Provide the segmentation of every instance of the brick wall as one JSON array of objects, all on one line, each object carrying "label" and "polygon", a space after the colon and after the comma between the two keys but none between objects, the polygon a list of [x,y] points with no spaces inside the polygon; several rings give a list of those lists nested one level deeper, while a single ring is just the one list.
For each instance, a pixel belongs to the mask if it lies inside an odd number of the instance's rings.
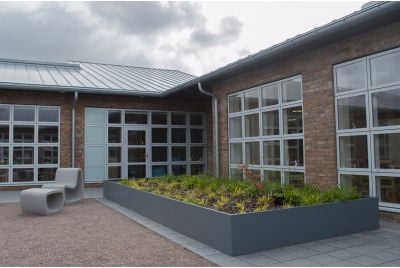
[{"label": "brick wall", "polygon": [[337,184],[336,142],[334,96],[333,81],[333,65],[400,46],[400,22],[344,40],[319,49],[290,58],[278,63],[260,68],[216,83],[211,86],[212,92],[218,96],[220,105],[220,160],[222,176],[227,176],[229,164],[228,154],[227,99],[228,94],[295,75],[301,74],[303,78],[303,92],[305,160],[305,170],[308,183],[316,184],[322,186]]}]

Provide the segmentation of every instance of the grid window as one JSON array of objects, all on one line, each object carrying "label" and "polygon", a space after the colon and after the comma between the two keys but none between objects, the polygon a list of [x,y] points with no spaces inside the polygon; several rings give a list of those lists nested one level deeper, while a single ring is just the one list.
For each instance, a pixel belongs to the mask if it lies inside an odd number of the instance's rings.
[{"label": "grid window", "polygon": [[391,50],[334,66],[337,122],[338,170],[340,184],[356,187],[359,191],[365,195],[369,194],[375,197],[379,197],[381,210],[400,211],[400,192],[399,188],[400,164],[400,81],[399,75],[400,69],[400,47]]},{"label": "grid window", "polygon": [[[228,118],[229,122],[229,135],[230,177],[248,177],[248,175],[238,172],[246,166],[262,180],[267,180],[283,182],[291,181],[283,179],[281,175],[291,170],[297,174],[299,179],[304,180],[303,123],[302,80],[301,76],[297,76],[267,84],[228,96],[229,108]],[[241,103],[244,103],[244,110],[239,109]]]}]

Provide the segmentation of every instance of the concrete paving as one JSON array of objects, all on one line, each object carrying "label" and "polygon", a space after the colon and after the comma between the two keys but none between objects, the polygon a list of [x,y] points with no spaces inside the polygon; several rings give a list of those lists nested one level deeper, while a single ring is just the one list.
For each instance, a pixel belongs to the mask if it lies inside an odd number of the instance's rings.
[{"label": "concrete paving", "polygon": [[[0,191],[0,203],[8,203],[19,202],[20,194],[21,191]],[[85,188],[84,191],[84,198],[99,198],[103,196],[102,187],[94,187],[92,188]]]},{"label": "concrete paving", "polygon": [[276,249],[238,256],[232,257],[193,239],[155,222],[104,198],[98,198],[97,200],[150,229],[201,256],[220,266],[286,266],[310,267],[317,266],[331,267],[378,266],[400,266],[400,224],[382,221],[380,230],[378,230],[348,235],[291,246]]}]

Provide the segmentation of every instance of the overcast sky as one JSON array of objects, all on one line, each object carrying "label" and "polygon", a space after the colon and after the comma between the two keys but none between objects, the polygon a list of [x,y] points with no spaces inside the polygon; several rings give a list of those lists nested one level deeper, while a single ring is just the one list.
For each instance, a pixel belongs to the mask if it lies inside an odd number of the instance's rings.
[{"label": "overcast sky", "polygon": [[285,40],[358,10],[364,2],[284,2],[279,2],[98,2],[0,2],[0,57],[50,61],[77,60],[161,68],[176,69],[196,75],[200,75]]}]

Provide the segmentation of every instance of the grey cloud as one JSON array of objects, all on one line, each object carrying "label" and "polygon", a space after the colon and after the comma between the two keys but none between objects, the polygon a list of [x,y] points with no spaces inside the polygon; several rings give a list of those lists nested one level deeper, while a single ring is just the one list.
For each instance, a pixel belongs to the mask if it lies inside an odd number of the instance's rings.
[{"label": "grey cloud", "polygon": [[205,47],[211,47],[215,46],[224,45],[237,40],[240,36],[242,29],[243,25],[237,18],[233,17],[226,17],[221,20],[219,27],[219,32],[212,32],[203,27],[200,28],[193,31],[191,35],[191,42],[195,45]]},{"label": "grey cloud", "polygon": [[104,21],[118,27],[127,33],[134,34],[152,34],[171,29],[181,30],[187,28],[192,28],[205,22],[205,18],[200,12],[200,8],[198,4],[186,2],[91,2],[90,7],[93,14],[101,17]]}]

